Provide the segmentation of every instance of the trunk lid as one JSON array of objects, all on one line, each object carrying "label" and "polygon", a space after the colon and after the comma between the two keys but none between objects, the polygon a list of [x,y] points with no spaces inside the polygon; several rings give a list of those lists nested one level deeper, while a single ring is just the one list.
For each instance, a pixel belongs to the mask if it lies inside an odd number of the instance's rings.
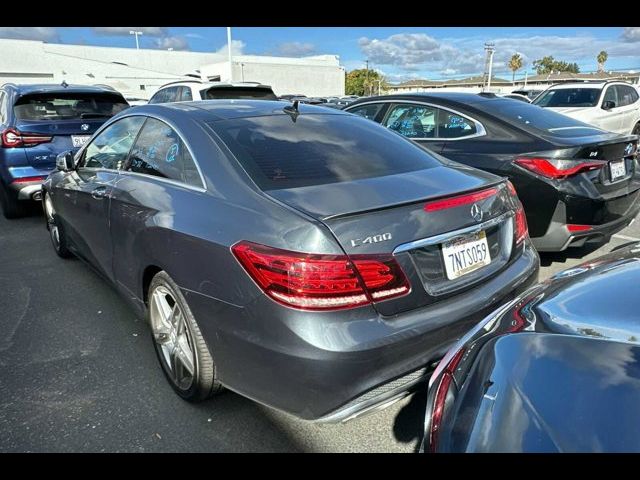
[{"label": "trunk lid", "polygon": [[[502,179],[493,175],[466,167],[440,167],[399,174],[331,184],[265,191],[272,197],[323,222],[330,230],[348,255],[392,253],[404,271],[412,287],[411,293],[405,296],[373,304],[382,315],[390,315],[436,302],[497,272],[510,260],[513,248],[513,201]],[[441,250],[442,243],[449,240],[447,234],[486,223],[495,222],[484,230],[492,260],[490,264],[454,280],[448,280]],[[479,201],[430,212],[425,211],[425,204],[433,200],[459,196],[464,193],[483,191],[494,188],[495,194]],[[482,218],[471,216],[471,206],[478,205]]]}]

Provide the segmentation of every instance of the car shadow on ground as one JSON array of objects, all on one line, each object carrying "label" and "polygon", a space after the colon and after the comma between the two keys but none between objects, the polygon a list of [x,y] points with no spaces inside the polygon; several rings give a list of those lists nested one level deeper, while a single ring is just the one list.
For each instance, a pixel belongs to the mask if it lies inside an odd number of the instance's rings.
[{"label": "car shadow on ground", "polygon": [[608,243],[604,241],[597,243],[589,243],[581,247],[571,247],[561,252],[539,252],[541,266],[546,267],[550,266],[554,263],[565,263],[571,259],[581,259],[601,248]]},{"label": "car shadow on ground", "polygon": [[409,402],[399,411],[395,418],[393,429],[394,436],[397,441],[403,443],[408,443],[415,442],[414,452],[418,452],[424,433],[424,421],[427,399],[427,384],[423,383],[415,393],[411,395]]}]

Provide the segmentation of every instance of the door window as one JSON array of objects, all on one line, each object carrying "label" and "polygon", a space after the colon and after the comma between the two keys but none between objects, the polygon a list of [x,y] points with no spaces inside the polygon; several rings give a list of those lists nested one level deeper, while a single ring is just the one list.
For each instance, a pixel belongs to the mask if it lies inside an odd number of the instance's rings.
[{"label": "door window", "polygon": [[191,101],[193,100],[191,91],[191,87],[184,86],[180,88],[182,88],[181,97],[181,101]]},{"label": "door window", "polygon": [[117,121],[110,125],[92,140],[87,147],[80,162],[80,167],[93,168],[102,168],[115,170],[121,168],[127,158],[132,145],[143,123],[145,118],[141,116],[130,116]]},{"label": "door window", "polygon": [[620,106],[619,103],[617,93],[617,89],[613,86],[609,86],[606,91],[603,100],[603,105],[604,103],[605,102],[610,101],[614,102],[614,107],[616,107]]},{"label": "door window", "polygon": [[376,104],[369,104],[356,107],[347,111],[349,112],[358,115],[371,120],[375,120],[376,117],[381,110],[385,104],[379,103]]},{"label": "door window", "polygon": [[155,119],[149,118],[142,129],[139,136],[134,145],[126,170],[132,172],[164,178],[180,182],[197,187],[202,187],[202,181],[195,163],[186,147],[175,130],[163,122]]},{"label": "door window", "polygon": [[383,125],[409,138],[437,138],[437,129],[436,120],[438,109],[430,106],[405,104],[399,104],[392,107]]},{"label": "door window", "polygon": [[634,87],[623,85],[616,85],[617,94],[619,102],[620,102],[618,106],[625,106],[630,105],[634,103],[638,100],[638,93]]}]

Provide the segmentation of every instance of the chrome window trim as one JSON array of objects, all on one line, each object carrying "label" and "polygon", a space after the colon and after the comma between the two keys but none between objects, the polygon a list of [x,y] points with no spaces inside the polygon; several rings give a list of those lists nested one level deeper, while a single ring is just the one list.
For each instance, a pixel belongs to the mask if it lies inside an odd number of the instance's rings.
[{"label": "chrome window trim", "polygon": [[[120,116],[117,120],[106,125],[94,133],[94,137],[113,124],[122,119],[135,116],[147,118],[152,118],[165,124],[172,128],[186,147],[198,171],[201,182],[201,186],[190,185],[186,183],[179,181],[142,173],[134,172],[129,172],[118,169],[117,171],[124,174],[128,174],[140,176],[156,179],[172,184],[184,187],[201,192],[207,192],[206,183],[199,164],[189,144],[176,126],[174,122],[162,118],[152,113],[131,113]],[[144,127],[146,120],[142,125],[135,140],[129,152],[129,156],[133,148],[139,137],[140,133]],[[90,142],[87,142],[77,154],[79,159],[81,153],[86,149]]]},{"label": "chrome window trim", "polygon": [[426,238],[399,245],[393,250],[392,254],[394,255],[415,249],[421,248],[427,246],[438,244],[452,240],[458,237],[461,237],[487,229],[499,224],[508,219],[515,216],[513,211],[508,211],[498,216],[476,225]]},{"label": "chrome window trim", "polygon": [[163,177],[156,176],[137,172],[132,172],[128,171],[118,170],[120,176],[139,176],[147,179],[151,179],[188,189],[203,193],[207,191],[206,188],[192,185],[179,181]]},{"label": "chrome window trim", "polygon": [[[476,127],[476,133],[462,137],[452,138],[447,138],[439,137],[433,138],[411,137],[402,136],[411,140],[430,141],[456,141],[469,139],[487,135],[486,130],[482,123],[467,115],[459,112],[451,108],[432,103],[413,100],[408,100],[396,99],[394,100],[380,100],[360,103],[352,107],[354,109],[361,106],[380,103],[401,104],[414,104],[427,106],[447,111],[460,116],[474,123]],[[350,113],[349,106],[342,110]],[[385,119],[389,112],[388,110],[385,114]],[[380,126],[384,126],[381,122]],[[385,128],[391,129],[385,126]]]}]

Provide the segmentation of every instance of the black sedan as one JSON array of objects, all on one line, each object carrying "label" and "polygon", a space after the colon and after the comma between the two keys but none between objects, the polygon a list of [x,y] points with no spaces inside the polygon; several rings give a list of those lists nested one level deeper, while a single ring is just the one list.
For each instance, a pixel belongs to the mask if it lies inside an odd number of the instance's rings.
[{"label": "black sedan", "polygon": [[628,225],[640,210],[640,173],[637,162],[637,136],[625,136],[607,132],[557,113],[527,103],[488,94],[446,93],[421,94],[417,93],[363,99],[348,106],[344,110],[373,120],[454,161],[508,177],[513,183],[524,206],[533,243],[539,251],[561,251],[569,247],[579,247],[590,241],[601,242]]},{"label": "black sedan", "polygon": [[626,247],[595,260],[564,271],[524,293],[521,297],[488,317],[454,346],[439,365],[430,382],[423,449],[433,452],[640,452],[640,324],[637,319],[640,308],[640,242]]},{"label": "black sedan", "polygon": [[107,278],[141,316],[148,318],[162,369],[178,394],[188,400],[201,400],[226,387],[248,397],[306,419],[341,420],[401,397],[421,379],[453,342],[491,310],[537,281],[539,259],[528,238],[524,213],[512,187],[505,179],[461,165],[446,165],[417,145],[367,120],[335,110],[272,101],[216,100],[141,106],[114,117],[74,156],[60,155],[59,168],[44,184],[44,208],[53,245],[59,256],[78,255]]}]

